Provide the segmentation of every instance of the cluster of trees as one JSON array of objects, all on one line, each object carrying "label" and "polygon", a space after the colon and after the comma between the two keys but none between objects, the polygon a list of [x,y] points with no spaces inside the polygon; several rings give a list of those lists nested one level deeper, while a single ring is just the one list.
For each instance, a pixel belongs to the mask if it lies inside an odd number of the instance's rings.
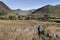
[{"label": "cluster of trees", "polygon": [[37,20],[41,20],[39,19],[45,20],[51,18],[47,15],[43,15],[45,16],[41,18],[40,16],[40,18],[31,16],[24,16],[18,15],[20,16],[12,15],[14,16],[10,15],[8,16],[4,15],[6,16],[0,16],[0,19],[3,20],[28,20],[32,19]]},{"label": "cluster of trees", "polygon": [[11,15],[9,16],[0,16],[0,20],[30,20],[30,17],[26,16],[20,16],[12,15],[14,16]]}]

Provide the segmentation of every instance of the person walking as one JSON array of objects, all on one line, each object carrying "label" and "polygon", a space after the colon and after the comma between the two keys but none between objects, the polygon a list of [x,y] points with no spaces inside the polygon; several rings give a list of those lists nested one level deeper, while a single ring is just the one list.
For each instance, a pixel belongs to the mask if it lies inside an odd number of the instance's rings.
[{"label": "person walking", "polygon": [[38,35],[40,38],[40,34],[42,34],[42,28],[39,24],[38,29]]}]

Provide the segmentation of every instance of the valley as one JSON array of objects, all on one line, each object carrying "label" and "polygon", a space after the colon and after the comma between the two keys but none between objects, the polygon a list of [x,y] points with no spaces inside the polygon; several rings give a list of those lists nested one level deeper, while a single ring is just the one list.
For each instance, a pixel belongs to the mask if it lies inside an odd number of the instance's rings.
[{"label": "valley", "polygon": [[[46,5],[42,7],[35,9],[26,10],[18,9],[10,9],[12,8],[8,7],[9,6],[4,3],[4,2],[0,1],[0,40],[60,40],[60,5]],[[42,27],[42,32],[44,33],[40,34],[40,38],[38,34],[38,29],[37,29],[39,25]]]}]

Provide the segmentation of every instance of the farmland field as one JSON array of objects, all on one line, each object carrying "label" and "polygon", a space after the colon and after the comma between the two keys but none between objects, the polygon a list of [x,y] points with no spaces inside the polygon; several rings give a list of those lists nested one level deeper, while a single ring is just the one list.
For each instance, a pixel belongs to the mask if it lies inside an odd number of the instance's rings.
[{"label": "farmland field", "polygon": [[37,33],[37,29],[38,25],[41,25],[43,28],[44,29],[48,27],[53,27],[51,26],[56,27],[60,27],[60,23],[50,22],[45,22],[33,20],[0,20],[0,40],[32,40],[33,36],[33,34]]}]

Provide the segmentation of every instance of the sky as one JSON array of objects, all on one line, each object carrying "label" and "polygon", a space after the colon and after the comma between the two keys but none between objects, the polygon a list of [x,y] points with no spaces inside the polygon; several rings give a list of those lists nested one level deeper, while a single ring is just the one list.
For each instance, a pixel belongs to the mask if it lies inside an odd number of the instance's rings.
[{"label": "sky", "polygon": [[36,9],[49,4],[52,5],[59,5],[60,4],[60,0],[0,0],[1,1],[5,3],[9,8],[14,9],[18,9],[27,10],[32,9]]}]

